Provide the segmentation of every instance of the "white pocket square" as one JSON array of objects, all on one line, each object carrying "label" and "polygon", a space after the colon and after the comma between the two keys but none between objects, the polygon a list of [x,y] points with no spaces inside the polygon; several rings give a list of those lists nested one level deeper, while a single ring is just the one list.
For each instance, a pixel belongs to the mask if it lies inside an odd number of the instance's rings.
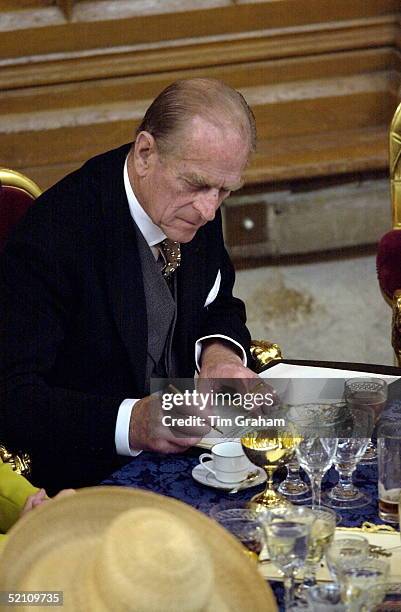
[{"label": "white pocket square", "polygon": [[212,288],[209,293],[206,299],[204,306],[205,307],[209,306],[215,299],[217,296],[219,291],[221,280],[221,273],[219,269],[214,283]]}]

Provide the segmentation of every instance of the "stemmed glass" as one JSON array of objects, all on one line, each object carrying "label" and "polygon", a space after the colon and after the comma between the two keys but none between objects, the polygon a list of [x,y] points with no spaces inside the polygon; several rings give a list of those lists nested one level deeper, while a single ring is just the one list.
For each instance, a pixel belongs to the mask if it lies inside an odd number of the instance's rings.
[{"label": "stemmed glass", "polygon": [[285,496],[285,498],[295,504],[304,503],[311,499],[311,488],[301,479],[300,474],[298,461],[296,457],[293,457],[287,464],[287,475],[285,480],[278,486],[278,492]]},{"label": "stemmed glass", "polygon": [[257,562],[265,541],[265,533],[257,514],[250,508],[241,507],[235,508],[217,509],[210,512],[211,517],[221,524],[226,529],[231,533],[243,544],[245,554]]},{"label": "stemmed glass", "polygon": [[337,516],[335,512],[328,508],[313,509],[314,521],[311,527],[310,539],[305,568],[303,584],[302,584],[299,592],[302,596],[305,590],[310,588],[316,585],[316,571],[318,563],[320,562],[327,548],[333,540],[337,521]]},{"label": "stemmed glass", "polygon": [[339,475],[339,479],[338,484],[329,491],[324,497],[324,503],[328,506],[339,509],[349,509],[363,507],[371,502],[370,496],[363,492],[354,485],[352,481],[352,476],[368,445],[374,426],[374,413],[371,407],[366,406],[363,408],[355,406],[349,410],[352,422],[350,433],[354,437],[339,438],[336,452],[334,458],[334,464]]},{"label": "stemmed glass", "polygon": [[334,438],[328,438],[313,437],[309,438],[304,438],[299,444],[296,449],[296,453],[300,464],[309,477],[312,487],[312,509],[320,508],[321,504],[321,485],[323,477],[332,465],[337,448],[338,439]]},{"label": "stemmed glass", "polygon": [[[321,403],[293,404],[287,405],[286,417],[288,422],[292,425],[305,437],[320,437],[326,433],[327,437],[333,434],[333,428],[339,425],[343,420],[345,415],[343,403]],[[287,477],[278,489],[287,499],[293,503],[303,503],[311,499],[311,491],[309,486],[301,480],[299,472],[299,465],[297,457],[293,457],[287,465]]]},{"label": "stemmed glass", "polygon": [[265,534],[261,520],[266,516],[261,517],[257,506],[249,503],[243,503],[239,502],[229,503],[225,502],[212,506],[209,511],[210,517],[216,521],[236,537],[245,548],[244,552],[252,559],[258,562],[260,554],[265,543]]},{"label": "stemmed glass", "polygon": [[267,485],[265,491],[253,497],[252,501],[268,508],[288,504],[285,498],[273,489],[273,475],[277,468],[285,464],[292,457],[297,446],[300,442],[301,438],[296,432],[277,428],[268,428],[270,429],[249,430],[241,439],[241,443],[245,454],[252,463],[263,468],[267,474]]},{"label": "stemmed glass", "polygon": [[304,565],[308,550],[311,523],[298,519],[297,514],[290,511],[277,514],[271,513],[268,521],[265,525],[267,540],[267,547],[271,561],[281,570],[284,575],[285,599],[285,609],[289,610],[294,603],[295,579],[295,575],[300,568]]},{"label": "stemmed glass", "polygon": [[[386,381],[382,379],[374,377],[375,378],[353,378],[345,381],[344,392],[344,398],[349,408],[358,407],[363,408],[370,407],[374,414],[376,424],[386,404],[388,394],[388,390]],[[376,449],[372,442],[369,442],[365,453],[361,461],[363,463],[369,463],[377,460],[377,454]]]}]

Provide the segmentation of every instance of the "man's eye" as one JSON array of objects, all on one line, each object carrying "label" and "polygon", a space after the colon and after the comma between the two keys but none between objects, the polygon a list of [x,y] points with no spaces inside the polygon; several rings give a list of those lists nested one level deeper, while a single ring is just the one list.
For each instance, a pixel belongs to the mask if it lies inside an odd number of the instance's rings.
[{"label": "man's eye", "polygon": [[209,187],[204,185],[199,185],[193,184],[189,186],[190,191],[193,192],[204,192],[209,190],[210,189]]},{"label": "man's eye", "polygon": [[186,181],[185,180],[185,185],[187,190],[193,192],[199,191],[199,190],[203,188],[198,185],[190,183]]}]

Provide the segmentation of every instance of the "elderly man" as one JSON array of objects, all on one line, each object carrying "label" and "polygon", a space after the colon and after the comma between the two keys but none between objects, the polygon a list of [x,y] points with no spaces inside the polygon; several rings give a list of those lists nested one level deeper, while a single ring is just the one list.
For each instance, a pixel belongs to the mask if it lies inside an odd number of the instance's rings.
[{"label": "elderly man", "polygon": [[192,377],[197,364],[202,378],[250,378],[255,376],[246,366],[249,340],[243,304],[232,296],[234,273],[223,243],[219,206],[226,197],[242,185],[242,176],[256,142],[253,114],[240,94],[217,80],[192,79],[174,82],[153,101],[137,131],[134,143],[95,157],[40,196],[10,239],[1,261],[1,414],[5,443],[32,453],[33,479],[53,492],[58,487],[95,484],[137,451],[181,452],[197,441],[196,437],[177,438],[168,428],[160,428],[161,404],[150,399],[150,378],[168,376]]}]

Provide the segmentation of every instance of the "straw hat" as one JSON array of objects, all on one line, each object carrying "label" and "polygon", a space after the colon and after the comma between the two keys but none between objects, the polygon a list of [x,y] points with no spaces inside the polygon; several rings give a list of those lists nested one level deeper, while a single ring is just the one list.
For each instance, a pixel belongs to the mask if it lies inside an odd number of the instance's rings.
[{"label": "straw hat", "polygon": [[227,532],[216,523],[184,503],[152,493],[121,487],[98,487],[80,490],[76,495],[45,504],[27,515],[13,527],[0,557],[0,591],[63,591],[65,612],[246,612],[262,612],[278,610],[273,595],[258,572],[255,563],[244,554],[242,546]]}]

